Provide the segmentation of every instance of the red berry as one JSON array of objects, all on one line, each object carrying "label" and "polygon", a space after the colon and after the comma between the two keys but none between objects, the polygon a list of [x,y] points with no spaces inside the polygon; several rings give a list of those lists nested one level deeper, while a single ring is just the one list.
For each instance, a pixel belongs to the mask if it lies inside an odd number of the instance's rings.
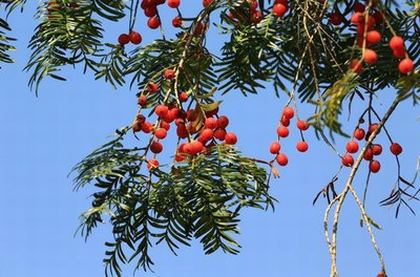
[{"label": "red berry", "polygon": [[358,140],[363,140],[364,136],[365,138],[365,133],[364,129],[360,128],[357,128],[354,132],[354,137]]},{"label": "red berry", "polygon": [[279,3],[280,4],[275,4],[273,7],[273,15],[277,17],[283,17],[287,11],[288,7],[286,5]]},{"label": "red berry", "polygon": [[184,138],[188,137],[188,131],[185,125],[183,124],[181,124],[177,126],[177,131],[176,129],[177,135],[180,138]]},{"label": "red berry", "polygon": [[379,125],[378,123],[374,123],[370,125],[369,128],[369,133],[372,133],[378,129]]},{"label": "red berry", "polygon": [[203,2],[202,2],[204,7],[206,8],[212,4],[213,2],[213,0],[203,0]]},{"label": "red berry", "polygon": [[363,23],[364,19],[364,17],[362,13],[360,12],[355,12],[351,17],[351,23],[357,25]]},{"label": "red berry", "polygon": [[142,41],[142,37],[138,32],[132,31],[131,33],[130,31],[129,38],[130,42],[137,45],[138,43],[139,45]]},{"label": "red berry", "polygon": [[294,114],[294,112],[293,108],[289,107],[285,107],[283,111],[283,116],[288,119],[289,119],[289,120],[293,118]]},{"label": "red berry", "polygon": [[142,123],[138,121],[135,121],[133,124],[132,128],[134,133],[136,133],[140,131],[141,131]]},{"label": "red berry", "polygon": [[383,272],[379,272],[377,276],[378,277],[386,277],[385,273]]},{"label": "red berry", "polygon": [[347,152],[352,153],[356,153],[358,151],[359,147],[358,143],[355,141],[351,141],[347,143],[346,148]]},{"label": "red berry", "polygon": [[144,8],[144,12],[145,16],[150,17],[148,18],[153,17],[157,15],[157,10],[156,6],[152,6],[150,7],[149,7],[145,9]]},{"label": "red berry", "polygon": [[170,8],[178,8],[180,4],[180,0],[168,0],[168,1],[167,3]]},{"label": "red berry", "polygon": [[142,125],[142,130],[144,133],[148,133],[147,134],[152,132],[153,128],[153,127],[152,123],[148,122],[144,122]]},{"label": "red berry", "polygon": [[188,100],[189,96],[190,95],[186,92],[181,92],[179,95],[179,100],[182,102],[186,102]]},{"label": "red berry", "polygon": [[199,138],[201,142],[202,141],[206,142],[212,139],[213,137],[213,130],[208,128],[205,128],[201,133]]},{"label": "red berry", "polygon": [[288,127],[290,124],[290,119],[287,118],[283,115],[281,119],[281,124],[286,127]]},{"label": "red berry", "polygon": [[366,148],[365,154],[364,152],[363,158],[368,161],[372,160],[374,155],[373,156],[373,152],[372,149],[368,148],[367,150]]},{"label": "red berry", "polygon": [[203,146],[202,142],[198,141],[193,141],[189,144],[191,145],[192,155],[195,155],[201,152],[202,150],[203,152]]},{"label": "red berry", "polygon": [[379,144],[375,144],[371,146],[372,151],[373,155],[376,155],[377,156],[381,154],[382,152],[382,146]]},{"label": "red berry", "polygon": [[182,154],[178,152],[175,154],[175,161],[177,162],[181,162],[185,160],[185,156]]},{"label": "red berry", "polygon": [[229,119],[225,116],[220,116],[217,120],[217,127],[218,127],[223,129],[227,127],[229,123]]},{"label": "red berry", "polygon": [[308,145],[306,142],[302,141],[301,141],[297,143],[296,148],[299,152],[305,152],[307,151],[309,146]]},{"label": "red berry", "polygon": [[148,27],[152,29],[156,29],[159,28],[160,24],[160,20],[158,16],[154,16],[149,18],[147,23]]},{"label": "red berry", "polygon": [[144,95],[140,95],[138,99],[138,105],[142,106],[143,108],[147,103],[147,97]]},{"label": "red berry", "polygon": [[204,124],[206,128],[210,129],[214,129],[216,128],[218,124],[217,123],[218,120],[215,118],[209,117],[211,118],[206,118],[205,122]]},{"label": "red berry", "polygon": [[225,143],[231,145],[233,145],[237,143],[237,137],[235,133],[231,132],[229,133],[227,133],[225,137]]},{"label": "red berry", "polygon": [[170,124],[168,122],[162,121],[161,120],[160,127],[165,129],[167,132],[170,128]]},{"label": "red berry", "polygon": [[349,68],[354,72],[358,74],[359,74],[363,71],[363,67],[361,61],[357,59],[353,59],[350,63]]},{"label": "red berry", "polygon": [[289,129],[287,127],[281,126],[277,128],[277,132],[278,136],[284,138],[288,136],[289,134]]},{"label": "red berry", "polygon": [[153,141],[150,146],[150,151],[153,153],[157,154],[162,152],[163,148],[162,144],[160,142],[154,141]]},{"label": "red berry", "polygon": [[175,71],[172,69],[166,69],[164,72],[164,78],[167,79],[174,79],[175,77]]},{"label": "red berry", "polygon": [[382,37],[380,33],[378,31],[374,30],[373,31],[369,31],[367,34],[367,42],[371,44],[375,44],[379,43]]},{"label": "red berry", "polygon": [[225,140],[226,134],[227,134],[225,129],[224,129],[219,128],[215,130],[214,133],[214,137],[219,140],[221,140],[219,141]]},{"label": "red berry", "polygon": [[298,129],[304,131],[308,129],[309,127],[309,125],[307,121],[302,120],[298,120],[296,124]]},{"label": "red berry", "polygon": [[151,93],[155,93],[159,91],[159,85],[153,82],[150,82],[147,86],[148,91]]},{"label": "red berry", "polygon": [[158,167],[159,167],[159,163],[158,160],[154,159],[152,159],[148,161],[147,164],[147,168],[150,170],[154,169]]},{"label": "red berry", "polygon": [[175,16],[177,17],[173,18],[172,23],[173,27],[177,28],[182,26],[182,24],[183,22],[181,17],[179,16]]},{"label": "red berry", "polygon": [[118,38],[118,41],[120,45],[125,45],[129,43],[130,42],[130,38],[129,35],[125,34],[121,34]]},{"label": "red berry", "polygon": [[364,61],[369,64],[373,64],[376,63],[378,57],[375,51],[370,49],[365,49],[365,51],[363,57]]},{"label": "red berry", "polygon": [[349,167],[353,166],[354,162],[354,160],[352,156],[353,155],[347,154],[342,157],[342,164],[347,167]]},{"label": "red berry", "polygon": [[270,148],[270,153],[272,154],[276,154],[280,151],[281,147],[280,143],[276,141],[271,144],[269,150]]},{"label": "red berry", "polygon": [[156,105],[155,111],[156,115],[160,117],[161,118],[162,118],[167,114],[169,110],[167,106],[165,105],[158,105],[157,107]]},{"label": "red berry", "polygon": [[155,132],[155,137],[159,139],[164,139],[167,135],[167,130],[164,128],[158,128]]},{"label": "red berry", "polygon": [[408,58],[404,58],[406,59],[401,60],[398,67],[401,74],[407,74],[413,70],[414,68],[414,64],[412,60]]},{"label": "red berry", "polygon": [[392,143],[390,147],[390,150],[392,154],[397,155],[401,154],[403,150],[400,144],[396,143]]},{"label": "red berry", "polygon": [[406,52],[404,48],[399,48],[401,49],[396,49],[392,50],[393,54],[394,57],[398,59],[402,59],[405,58],[406,54]]},{"label": "red berry", "polygon": [[380,170],[381,166],[380,162],[376,160],[372,160],[369,164],[369,168],[372,173],[376,173]]},{"label": "red berry", "polygon": [[329,17],[329,22],[330,20],[331,24],[338,26],[339,25],[343,22],[343,17],[341,13],[337,12],[332,12],[334,13],[331,13]]},{"label": "red berry", "polygon": [[389,42],[389,46],[392,50],[403,49],[404,49],[404,39],[402,37],[398,36],[393,36]]},{"label": "red berry", "polygon": [[288,163],[288,159],[286,155],[281,153],[276,156],[277,163],[281,166],[286,166]]}]

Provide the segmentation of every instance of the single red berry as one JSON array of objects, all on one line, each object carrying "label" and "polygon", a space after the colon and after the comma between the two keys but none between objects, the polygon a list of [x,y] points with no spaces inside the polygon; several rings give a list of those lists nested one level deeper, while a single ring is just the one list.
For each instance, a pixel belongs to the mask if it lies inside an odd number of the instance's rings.
[{"label": "single red berry", "polygon": [[375,64],[378,58],[377,53],[373,50],[369,49],[365,49],[365,51],[363,57],[364,61],[369,64]]},{"label": "single red berry", "polygon": [[288,157],[284,154],[281,153],[276,156],[277,163],[281,166],[286,166],[288,163]]},{"label": "single red berry", "polygon": [[365,138],[365,133],[364,129],[360,128],[357,128],[354,132],[354,137],[358,140],[363,140],[364,136]]},{"label": "single red berry", "polygon": [[195,140],[190,143],[192,150],[192,155],[195,155],[203,151],[203,147],[204,147],[202,143],[202,142]]},{"label": "single red berry", "polygon": [[135,121],[132,126],[132,129],[134,133],[138,133],[137,132],[141,131],[142,125],[142,123],[138,121]]},{"label": "single red berry", "polygon": [[177,28],[181,27],[183,22],[181,17],[179,16],[177,16],[173,18],[172,23],[173,27]]},{"label": "single red berry", "polygon": [[279,17],[283,17],[286,13],[288,9],[289,8],[285,5],[280,3],[273,5],[273,9],[272,11],[274,16]]},{"label": "single red berry", "polygon": [[160,127],[165,129],[167,132],[170,128],[170,124],[169,123],[165,121],[161,121],[160,126]]},{"label": "single red berry", "polygon": [[175,77],[175,71],[172,69],[166,69],[164,72],[164,78],[167,79],[174,79]]},{"label": "single red berry", "polygon": [[369,168],[372,173],[376,173],[380,170],[381,166],[380,162],[376,160],[372,160],[369,164]]},{"label": "single red berry", "polygon": [[356,153],[358,151],[359,147],[358,143],[355,141],[349,141],[346,146],[346,148],[347,152],[352,153]]},{"label": "single red berry", "polygon": [[269,149],[271,154],[276,154],[280,151],[281,147],[280,143],[276,141],[271,144]]},{"label": "single red berry", "polygon": [[365,154],[364,152],[363,158],[368,161],[372,160],[374,155],[373,156],[373,152],[371,148],[367,148],[369,149],[366,149]]},{"label": "single red berry", "polygon": [[142,41],[142,37],[138,32],[132,31],[131,31],[129,35],[129,39],[131,43],[136,44],[136,45],[141,43]]},{"label": "single red berry", "polygon": [[189,96],[190,95],[186,92],[181,92],[179,95],[179,100],[182,102],[186,102],[188,100]]},{"label": "single red berry", "polygon": [[349,167],[353,166],[354,162],[353,156],[349,154],[347,154],[342,157],[342,163],[344,166]]},{"label": "single red berry", "polygon": [[156,154],[161,153],[163,149],[163,145],[159,142],[155,141],[153,141],[150,146],[150,150],[151,152]]},{"label": "single red berry", "polygon": [[219,141],[225,140],[226,134],[227,134],[225,129],[224,129],[219,128],[215,130],[214,133],[214,137],[219,140],[221,140]]},{"label": "single red berry", "polygon": [[181,153],[177,152],[175,155],[175,161],[177,162],[181,162],[185,160],[185,156]]},{"label": "single red berry", "polygon": [[364,19],[364,17],[362,13],[360,12],[355,12],[351,17],[350,21],[352,22],[350,23],[357,25],[363,23]]},{"label": "single red berry", "polygon": [[158,27],[159,29],[160,23],[161,25],[160,20],[158,16],[154,16],[149,18],[147,23],[148,27],[152,29],[157,29]]},{"label": "single red berry", "polygon": [[413,71],[414,67],[414,64],[412,60],[408,58],[404,58],[406,59],[401,60],[398,67],[401,74],[407,74],[412,71]]},{"label": "single red berry", "polygon": [[375,131],[379,128],[379,124],[377,123],[372,123],[374,124],[370,124],[369,128],[368,132],[369,130],[369,133],[373,133]]},{"label": "single red berry", "polygon": [[144,115],[140,114],[137,114],[136,119],[136,121],[140,123],[141,124],[143,124],[144,123],[146,119]]},{"label": "single red berry", "polygon": [[158,128],[155,132],[155,137],[159,139],[164,139],[167,135],[167,130],[164,128]]},{"label": "single red berry", "polygon": [[214,0],[203,0],[203,2],[202,3],[205,8],[206,8],[212,4]]},{"label": "single red berry", "polygon": [[307,143],[303,141],[299,141],[296,146],[296,149],[300,152],[305,152],[307,151],[309,146],[308,145]]},{"label": "single red berry", "polygon": [[231,132],[229,133],[227,133],[225,137],[225,143],[231,145],[233,145],[237,143],[237,137],[235,133]]},{"label": "single red berry", "polygon": [[154,169],[158,167],[159,167],[159,163],[158,160],[154,159],[152,159],[148,161],[147,164],[147,168],[150,170]]},{"label": "single red berry", "polygon": [[393,56],[398,59],[402,59],[405,58],[406,54],[406,52],[404,48],[400,48],[392,50]]},{"label": "single red berry", "polygon": [[151,83],[148,83],[147,88],[150,93],[157,93],[159,90],[159,85],[153,82],[149,82]]},{"label": "single red berry", "polygon": [[277,132],[278,136],[283,138],[288,137],[289,133],[289,129],[288,128],[284,126],[281,126],[277,128]]},{"label": "single red berry", "polygon": [[130,38],[129,35],[125,34],[121,34],[118,38],[118,41],[120,45],[125,45],[129,43],[130,42]]},{"label": "single red berry", "polygon": [[142,125],[142,130],[144,133],[148,133],[147,134],[152,132],[153,130],[153,124],[149,122],[144,122]]},{"label": "single red berry", "polygon": [[289,107],[285,107],[283,111],[283,116],[288,119],[289,119],[289,120],[293,118],[294,114],[294,112],[293,108]]},{"label": "single red berry", "polygon": [[138,99],[138,105],[142,106],[143,108],[147,103],[147,97],[144,95],[140,95]]},{"label": "single red berry", "polygon": [[184,124],[180,124],[182,125],[177,126],[177,131],[176,129],[177,135],[180,138],[187,138],[188,136],[188,131],[185,125]]},{"label": "single red berry", "polygon": [[403,150],[400,144],[396,143],[392,143],[390,147],[390,150],[392,154],[397,155],[401,154]]},{"label": "single red berry", "polygon": [[393,36],[389,42],[389,47],[393,50],[400,49],[404,49],[404,39],[402,37],[398,36]]},{"label": "single red berry", "polygon": [[290,119],[289,119],[283,115],[280,122],[283,126],[288,127],[290,124]]},{"label": "single red berry", "polygon": [[382,146],[379,144],[373,144],[371,147],[373,155],[377,156],[381,154],[382,152]]},{"label": "single red berry", "polygon": [[227,127],[229,123],[229,121],[228,117],[224,116],[220,116],[217,120],[217,127],[221,128],[223,129]]},{"label": "single red berry", "polygon": [[369,31],[367,34],[367,42],[371,44],[376,44],[380,42],[382,37],[380,33],[378,31],[374,30],[373,31]]},{"label": "single red berry", "polygon": [[205,142],[206,142],[212,139],[214,134],[213,130],[208,128],[204,128],[206,129],[203,129],[201,133],[199,139]]},{"label": "single red berry", "polygon": [[157,10],[156,6],[152,6],[150,7],[146,7],[148,8],[144,9],[144,12],[145,16],[150,17],[148,18],[153,17],[157,15]]},{"label": "single red berry", "polygon": [[331,24],[338,26],[339,25],[343,22],[343,15],[341,13],[337,12],[332,12],[334,13],[331,13],[329,17],[329,22],[330,20]]},{"label": "single red berry", "polygon": [[298,120],[296,124],[298,129],[304,131],[308,129],[309,127],[309,125],[307,121],[302,120]]},{"label": "single red berry", "polygon": [[167,3],[170,8],[178,8],[180,5],[180,0],[168,0],[168,2]]},{"label": "single red berry", "polygon": [[363,70],[362,62],[361,61],[357,59],[353,59],[350,63],[349,68],[354,72],[358,74],[360,74]]},{"label": "single red berry", "polygon": [[161,118],[162,118],[167,114],[169,110],[167,106],[162,104],[157,106],[156,105],[155,111],[156,115],[160,117]]},{"label": "single red berry", "polygon": [[218,124],[217,123],[217,119],[215,118],[209,117],[208,119],[207,117],[204,123],[205,127],[209,129],[214,129],[216,128]]}]

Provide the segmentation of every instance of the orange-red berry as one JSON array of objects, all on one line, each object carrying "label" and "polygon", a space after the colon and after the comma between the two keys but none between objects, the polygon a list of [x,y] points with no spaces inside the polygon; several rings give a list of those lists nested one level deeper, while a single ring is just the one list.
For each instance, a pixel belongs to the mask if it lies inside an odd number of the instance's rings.
[{"label": "orange-red berry", "polygon": [[400,144],[396,143],[392,143],[390,147],[390,149],[391,153],[395,155],[399,155],[401,154],[403,150]]},{"label": "orange-red berry", "polygon": [[281,153],[277,155],[276,158],[277,163],[281,166],[286,166],[288,163],[288,157],[284,154]]},{"label": "orange-red berry", "polygon": [[309,147],[307,143],[303,141],[299,141],[296,146],[296,149],[300,152],[305,152],[307,151]]},{"label": "orange-red berry", "polygon": [[354,162],[353,156],[349,154],[347,154],[342,157],[342,163],[344,166],[349,167],[353,166]]},{"label": "orange-red berry", "polygon": [[380,162],[376,160],[372,160],[369,164],[369,168],[372,173],[376,173],[380,170],[381,166]]},{"label": "orange-red berry", "polygon": [[280,143],[276,141],[271,144],[269,149],[271,154],[276,154],[280,151],[281,147]]}]

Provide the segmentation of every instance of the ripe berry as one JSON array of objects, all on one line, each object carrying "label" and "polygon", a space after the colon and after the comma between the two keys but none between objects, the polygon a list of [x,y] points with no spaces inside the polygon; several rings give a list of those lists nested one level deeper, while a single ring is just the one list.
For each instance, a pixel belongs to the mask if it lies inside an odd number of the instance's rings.
[{"label": "ripe berry", "polygon": [[385,273],[383,272],[379,272],[377,276],[378,277],[386,277]]},{"label": "ripe berry", "polygon": [[203,142],[206,142],[212,139],[213,137],[213,130],[208,128],[205,128],[201,133],[199,137],[199,140]]},{"label": "ripe berry", "polygon": [[152,6],[150,7],[149,7],[145,9],[144,8],[144,12],[145,16],[150,17],[148,18],[153,17],[157,15],[157,10],[156,6]]},{"label": "ripe berry", "polygon": [[280,121],[283,126],[288,127],[290,124],[290,119],[287,118],[283,115],[281,119],[281,121]]},{"label": "ripe berry", "polygon": [[341,13],[337,12],[332,12],[334,13],[331,13],[329,17],[329,22],[330,20],[331,24],[338,26],[339,25],[343,22],[343,17]]},{"label": "ripe berry", "polygon": [[219,140],[221,140],[219,141],[225,140],[226,134],[227,134],[225,129],[224,129],[219,128],[215,130],[214,133],[214,137]]},{"label": "ripe berry", "polygon": [[148,91],[151,93],[155,93],[159,91],[159,85],[153,82],[150,82],[147,86]]},{"label": "ripe berry", "polygon": [[287,127],[281,126],[277,128],[277,132],[278,136],[284,138],[288,136],[289,134],[289,129]]},{"label": "ripe berry", "polygon": [[370,49],[365,49],[365,51],[363,57],[364,61],[369,64],[373,64],[376,63],[378,57],[375,51]]},{"label": "ripe berry", "polygon": [[223,129],[227,127],[229,123],[229,119],[225,116],[220,116],[217,120],[217,127],[218,127]]},{"label": "ripe berry", "polygon": [[354,72],[358,74],[359,74],[363,71],[363,67],[361,62],[357,59],[353,59],[350,63],[349,68]]},{"label": "ripe berry", "polygon": [[181,92],[179,95],[179,99],[181,102],[185,102],[187,101],[189,96],[187,92]]},{"label": "ripe berry", "polygon": [[165,129],[167,132],[170,128],[170,124],[168,122],[162,121],[161,120],[160,127]]},{"label": "ripe berry", "polygon": [[371,146],[372,151],[373,155],[376,155],[377,156],[381,154],[382,152],[382,146],[379,144],[375,144]]},{"label": "ripe berry", "polygon": [[131,31],[129,35],[129,39],[131,43],[136,44],[136,45],[141,43],[142,41],[142,37],[138,32],[132,31]]},{"label": "ripe berry", "polygon": [[365,152],[363,158],[368,161],[372,160],[374,155],[373,156],[373,152],[372,149],[368,148]]},{"label": "ripe berry", "polygon": [[308,129],[309,127],[309,125],[307,121],[302,120],[298,120],[296,124],[298,129],[304,131]]},{"label": "ripe berry", "polygon": [[301,141],[297,143],[296,148],[299,152],[306,152],[308,149],[308,144],[305,142],[303,141]]},{"label": "ripe berry", "polygon": [[393,50],[402,49],[404,49],[404,39],[402,37],[398,36],[393,36],[395,37],[392,37],[389,43],[389,47]]},{"label": "ripe berry", "polygon": [[160,20],[158,16],[154,16],[149,18],[147,23],[148,27],[152,29],[156,29],[159,28],[160,24]]},{"label": "ripe berry", "polygon": [[184,138],[188,137],[188,131],[185,125],[184,124],[180,124],[177,128],[176,133],[177,131],[177,136],[180,138]]},{"label": "ripe berry", "polygon": [[351,23],[357,25],[363,23],[364,17],[362,13],[360,12],[355,12],[351,17]]},{"label": "ripe berry", "polygon": [[379,125],[378,123],[373,123],[375,124],[370,124],[369,129],[369,133],[372,133],[378,129]]},{"label": "ripe berry", "polygon": [[148,122],[144,122],[142,125],[142,131],[147,134],[152,132],[153,128],[153,127],[152,123]]},{"label": "ripe berry", "polygon": [[392,154],[397,155],[401,154],[403,150],[400,144],[396,143],[392,143],[390,147],[390,150]]},{"label": "ripe berry", "polygon": [[354,162],[354,160],[352,156],[353,155],[347,154],[342,157],[342,164],[347,167],[349,167],[353,166]]},{"label": "ripe berry", "polygon": [[367,42],[371,44],[375,44],[379,43],[382,37],[380,33],[378,31],[374,30],[373,31],[369,31],[367,34]]},{"label": "ripe berry", "polygon": [[289,107],[285,107],[283,111],[283,116],[288,119],[292,119],[294,115],[294,111],[293,108]]},{"label": "ripe berry", "polygon": [[213,0],[203,0],[203,6],[206,8],[212,4],[213,2]]},{"label": "ripe berry", "polygon": [[358,143],[355,141],[351,141],[347,143],[346,148],[347,152],[352,153],[356,153],[358,151],[359,147]]},{"label": "ripe berry", "polygon": [[281,166],[286,166],[288,163],[288,159],[286,155],[281,153],[276,156],[277,163]]},{"label": "ripe berry", "polygon": [[280,143],[276,141],[271,144],[269,149],[271,154],[276,154],[280,151],[281,147]]},{"label": "ripe berry", "polygon": [[138,121],[135,121],[133,124],[132,129],[134,133],[136,133],[140,131],[141,131],[141,129],[142,123]]},{"label": "ripe berry", "polygon": [[175,16],[177,17],[173,18],[172,23],[173,27],[177,28],[182,26],[182,24],[183,22],[181,17],[179,16]]},{"label": "ripe berry", "polygon": [[404,58],[406,59],[401,60],[398,67],[401,74],[407,74],[413,70],[414,68],[414,64],[412,60],[408,58]]},{"label": "ripe berry", "polygon": [[237,143],[237,137],[235,133],[231,132],[229,133],[227,133],[225,137],[225,143],[231,145],[233,145]]},{"label": "ripe berry", "polygon": [[402,59],[405,58],[406,54],[406,52],[404,48],[399,48],[401,49],[396,49],[392,50],[393,54],[394,57],[398,59]]},{"label": "ripe berry", "polygon": [[125,34],[121,34],[118,38],[118,41],[120,45],[125,45],[129,43],[130,42],[130,38],[129,35]]},{"label": "ripe berry", "polygon": [[280,4],[275,4],[273,7],[273,15],[277,17],[283,17],[287,11],[287,9],[288,9],[286,5],[279,3]]},{"label": "ripe berry", "polygon": [[191,145],[192,155],[195,155],[201,152],[202,150],[203,152],[203,144],[199,141],[193,141],[189,144]]},{"label": "ripe berry", "polygon": [[380,162],[376,160],[372,160],[369,164],[369,168],[372,173],[376,173],[380,170],[381,166]]},{"label": "ripe berry", "polygon": [[142,106],[143,108],[147,103],[147,97],[144,95],[140,95],[138,99],[138,105]]},{"label": "ripe berry", "polygon": [[167,3],[170,8],[178,8],[180,4],[180,0],[168,0],[168,1]]},{"label": "ripe berry", "polygon": [[178,152],[175,154],[175,161],[177,162],[181,162],[185,160],[185,156],[182,154]]},{"label": "ripe berry", "polygon": [[354,136],[357,140],[361,140],[365,137],[365,133],[364,129],[360,128],[357,128],[354,132]]},{"label": "ripe berry", "polygon": [[162,152],[163,148],[162,144],[160,142],[154,141],[153,141],[150,146],[150,148],[151,152],[157,154],[161,152]]},{"label": "ripe berry", "polygon": [[158,160],[154,159],[152,159],[148,161],[147,164],[147,168],[150,170],[154,169],[158,167],[159,167],[159,163]]},{"label": "ripe berry", "polygon": [[156,105],[155,111],[156,115],[160,117],[161,118],[162,118],[167,114],[169,110],[167,106],[165,105],[158,105],[157,107]]},{"label": "ripe berry", "polygon": [[209,129],[215,129],[217,126],[217,119],[215,118],[209,117],[208,119],[207,117],[204,123],[205,127]]},{"label": "ripe berry", "polygon": [[175,71],[172,69],[166,69],[164,72],[164,78],[167,79],[174,79],[175,77]]},{"label": "ripe berry", "polygon": [[167,130],[164,128],[158,128],[155,132],[155,137],[159,139],[164,139],[167,135]]}]

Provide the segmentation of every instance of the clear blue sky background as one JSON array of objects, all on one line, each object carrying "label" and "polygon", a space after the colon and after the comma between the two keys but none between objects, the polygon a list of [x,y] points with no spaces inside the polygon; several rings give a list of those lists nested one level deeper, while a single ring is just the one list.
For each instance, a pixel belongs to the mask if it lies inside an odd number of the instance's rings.
[{"label": "clear blue sky background", "polygon": [[[13,35],[20,39],[16,44],[19,50],[14,54],[17,64],[5,66],[0,72],[0,189],[0,209],[1,213],[0,234],[0,277],[89,277],[103,276],[102,258],[105,250],[104,241],[111,238],[110,225],[101,226],[86,244],[81,237],[73,235],[79,223],[78,215],[90,205],[89,190],[73,193],[72,180],[66,177],[71,167],[96,147],[104,143],[113,130],[130,122],[136,109],[135,92],[124,88],[115,91],[109,85],[94,81],[91,75],[82,75],[79,70],[65,69],[69,82],[47,81],[42,84],[39,99],[25,86],[29,75],[21,71],[30,54],[26,46],[36,22],[32,17],[35,3],[31,3],[24,14],[14,13],[9,20],[14,30]],[[198,244],[182,249],[177,257],[171,255],[166,246],[155,247],[152,252],[156,265],[154,274],[138,272],[138,276],[181,277],[198,276],[274,276],[290,277],[299,276],[322,277],[328,275],[329,259],[323,233],[322,218],[325,204],[322,200],[313,208],[312,201],[317,192],[327,183],[338,167],[339,159],[309,131],[310,151],[305,155],[295,152],[296,131],[292,131],[292,135],[284,145],[291,165],[281,170],[281,178],[272,182],[272,193],[279,200],[274,213],[248,210],[242,214],[241,236],[242,252],[235,257],[219,253],[206,257]],[[398,219],[394,219],[394,209],[379,207],[378,202],[389,193],[396,177],[396,168],[393,158],[386,152],[381,158],[383,170],[373,177],[367,208],[371,216],[384,227],[384,231],[376,231],[391,277],[420,277],[420,237],[420,221],[403,208]],[[271,89],[265,89],[257,96],[245,98],[235,91],[226,97],[222,112],[231,117],[231,127],[239,136],[239,146],[246,154],[269,159],[267,148],[275,136],[275,128],[279,112],[286,99],[277,99]],[[379,268],[366,231],[359,227],[359,215],[350,196],[344,207],[339,233],[338,262],[342,277],[376,276]],[[419,145],[418,109],[407,102],[401,105],[388,124],[395,137],[405,148],[402,158],[403,174],[410,179],[415,171]],[[392,90],[384,90],[375,103],[382,112],[394,95]],[[126,28],[126,23],[106,25],[108,39],[113,39]],[[145,29],[143,19],[137,26],[148,42],[159,33]],[[360,191],[364,178],[364,174],[353,183]],[[209,47],[220,45],[220,39],[209,38]],[[194,14],[199,4],[188,3],[189,13]],[[127,266],[124,276],[132,276],[133,266]],[[164,16],[171,19],[175,13],[165,8]],[[342,149],[345,141],[337,139],[338,148]],[[308,110],[303,109],[303,117],[310,115]],[[381,141],[388,147],[385,137],[380,137]]]}]

